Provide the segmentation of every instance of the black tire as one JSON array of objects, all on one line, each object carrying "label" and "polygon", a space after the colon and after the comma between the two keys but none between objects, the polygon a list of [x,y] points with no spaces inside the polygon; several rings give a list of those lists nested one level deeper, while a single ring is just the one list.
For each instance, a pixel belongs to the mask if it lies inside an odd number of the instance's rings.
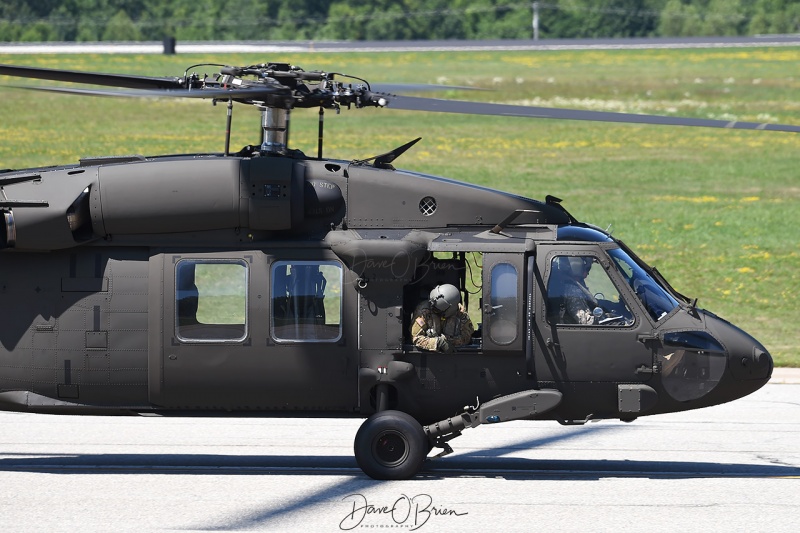
[{"label": "black tire", "polygon": [[373,479],[384,480],[410,479],[419,471],[430,449],[428,440],[420,424],[412,417],[404,412],[388,410],[374,414],[365,421],[359,429],[355,437],[354,450],[356,461],[363,472]]}]

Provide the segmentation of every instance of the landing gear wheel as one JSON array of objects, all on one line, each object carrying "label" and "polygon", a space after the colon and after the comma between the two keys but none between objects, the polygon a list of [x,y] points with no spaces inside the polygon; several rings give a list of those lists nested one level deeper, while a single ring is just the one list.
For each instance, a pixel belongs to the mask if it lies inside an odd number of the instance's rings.
[{"label": "landing gear wheel", "polygon": [[375,479],[386,480],[409,479],[419,471],[427,454],[430,450],[430,445],[420,424],[412,417],[404,412],[388,410],[377,413],[368,418],[359,429],[355,437],[354,450],[356,461],[365,474]]}]

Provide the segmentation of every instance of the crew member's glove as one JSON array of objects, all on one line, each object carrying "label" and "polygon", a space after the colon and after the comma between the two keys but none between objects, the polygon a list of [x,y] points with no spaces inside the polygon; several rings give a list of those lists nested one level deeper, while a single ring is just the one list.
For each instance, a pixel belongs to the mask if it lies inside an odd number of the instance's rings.
[{"label": "crew member's glove", "polygon": [[437,337],[436,350],[440,352],[447,353],[452,353],[453,349],[444,334]]}]

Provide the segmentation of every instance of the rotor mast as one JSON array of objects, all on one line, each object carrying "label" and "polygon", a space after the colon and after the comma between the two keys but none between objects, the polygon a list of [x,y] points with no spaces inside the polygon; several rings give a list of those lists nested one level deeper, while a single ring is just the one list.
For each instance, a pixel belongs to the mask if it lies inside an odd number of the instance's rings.
[{"label": "rotor mast", "polygon": [[262,131],[261,152],[269,154],[286,154],[288,147],[288,140],[291,110],[288,108],[283,108],[264,106],[260,108],[262,115]]}]

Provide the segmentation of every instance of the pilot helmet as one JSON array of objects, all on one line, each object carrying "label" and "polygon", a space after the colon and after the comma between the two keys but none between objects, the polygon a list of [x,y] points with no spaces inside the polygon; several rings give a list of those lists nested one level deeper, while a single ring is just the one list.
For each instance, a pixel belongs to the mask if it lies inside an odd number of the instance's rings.
[{"label": "pilot helmet", "polygon": [[430,293],[430,299],[431,307],[433,311],[446,317],[452,317],[457,313],[459,304],[461,301],[461,295],[458,289],[453,284],[443,284],[435,287]]},{"label": "pilot helmet", "polygon": [[591,268],[592,264],[592,257],[583,257],[567,256],[560,259],[559,269],[573,276],[582,278],[586,276]]}]

